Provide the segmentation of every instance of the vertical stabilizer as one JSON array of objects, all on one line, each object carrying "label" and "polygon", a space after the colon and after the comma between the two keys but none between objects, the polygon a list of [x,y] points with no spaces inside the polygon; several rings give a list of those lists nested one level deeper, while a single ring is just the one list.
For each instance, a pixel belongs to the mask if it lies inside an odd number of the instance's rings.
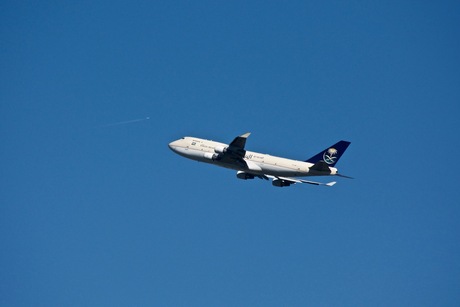
[{"label": "vertical stabilizer", "polygon": [[336,166],[335,165],[343,154],[350,144],[350,142],[342,140],[335,144],[327,148],[306,161],[307,162],[315,164],[321,161],[325,162],[328,166],[332,167]]}]

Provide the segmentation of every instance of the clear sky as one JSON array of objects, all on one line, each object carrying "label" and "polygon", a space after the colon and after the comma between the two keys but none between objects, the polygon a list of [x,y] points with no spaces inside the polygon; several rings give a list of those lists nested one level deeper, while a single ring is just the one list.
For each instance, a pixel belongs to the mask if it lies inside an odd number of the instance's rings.
[{"label": "clear sky", "polygon": [[[459,1],[90,1],[3,1],[0,5],[0,306],[456,306],[460,301],[460,215],[459,162],[460,10]],[[352,143],[336,167],[354,180],[339,178],[333,188],[300,185],[279,189],[262,180],[238,181],[234,172],[185,159],[168,150],[168,143],[185,135],[226,142],[245,132],[252,132],[246,149],[297,159],[306,159],[341,139]]]}]

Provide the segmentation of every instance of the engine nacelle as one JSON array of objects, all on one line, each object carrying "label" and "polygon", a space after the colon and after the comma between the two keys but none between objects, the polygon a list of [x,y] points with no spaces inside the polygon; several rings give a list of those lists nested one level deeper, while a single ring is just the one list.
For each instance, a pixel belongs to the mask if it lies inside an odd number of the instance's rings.
[{"label": "engine nacelle", "polygon": [[273,179],[272,184],[273,186],[280,187],[290,186],[292,184],[291,182],[280,179]]},{"label": "engine nacelle", "polygon": [[229,147],[220,146],[216,146],[214,149],[215,153],[222,154],[226,152],[227,152],[227,148]]},{"label": "engine nacelle", "polygon": [[247,173],[243,171],[238,171],[236,177],[237,175],[237,178],[245,180],[250,179],[254,179],[255,177],[254,175]]},{"label": "engine nacelle", "polygon": [[211,153],[208,152],[204,153],[203,157],[207,159],[215,161],[220,159],[220,158],[219,154],[215,153]]}]

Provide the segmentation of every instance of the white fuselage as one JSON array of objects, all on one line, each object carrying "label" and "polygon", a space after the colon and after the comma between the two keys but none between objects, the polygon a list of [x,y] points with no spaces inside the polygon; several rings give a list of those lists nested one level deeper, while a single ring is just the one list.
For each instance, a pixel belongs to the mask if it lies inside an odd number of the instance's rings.
[{"label": "white fuselage", "polygon": [[227,144],[193,137],[186,137],[170,143],[169,147],[178,154],[187,158],[202,162],[208,163],[235,170],[248,172],[252,174],[259,175],[285,176],[292,177],[315,176],[333,175],[337,174],[337,169],[333,167],[329,167],[329,171],[323,172],[309,169],[314,165],[311,163],[278,157],[250,151],[246,151],[244,158],[247,166],[243,166],[237,163],[226,163],[214,160],[212,157],[216,152],[216,148],[222,148],[228,146]]}]

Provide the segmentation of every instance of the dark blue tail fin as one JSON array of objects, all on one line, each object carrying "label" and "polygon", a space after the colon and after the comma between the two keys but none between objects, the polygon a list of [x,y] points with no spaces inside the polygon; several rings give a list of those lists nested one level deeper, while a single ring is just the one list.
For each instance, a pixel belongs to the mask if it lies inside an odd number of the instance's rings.
[{"label": "dark blue tail fin", "polygon": [[348,147],[350,144],[350,142],[342,140],[335,144],[327,148],[311,158],[305,161],[307,162],[315,164],[320,161],[324,161],[328,166],[333,167],[334,167],[342,155]]}]

